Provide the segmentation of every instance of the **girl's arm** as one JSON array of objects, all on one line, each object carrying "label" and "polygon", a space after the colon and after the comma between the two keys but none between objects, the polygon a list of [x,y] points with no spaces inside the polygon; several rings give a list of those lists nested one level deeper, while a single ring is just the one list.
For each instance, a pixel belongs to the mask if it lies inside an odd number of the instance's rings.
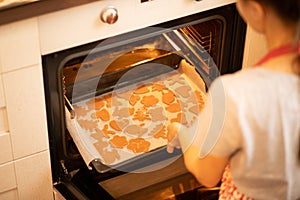
[{"label": "girl's arm", "polygon": [[201,144],[204,138],[194,129],[197,129],[197,125],[194,124],[193,126],[188,128],[179,124],[175,123],[168,127],[168,132],[171,141],[168,145],[168,149],[170,153],[173,152],[173,148],[181,147],[183,152],[184,156],[183,156],[186,168],[193,174],[200,183],[207,187],[212,187],[217,185],[221,179],[225,168],[228,163],[229,158],[225,157],[219,157],[208,154],[202,158],[200,155]]},{"label": "girl's arm", "polygon": [[217,157],[212,155],[208,155],[203,158],[200,158],[199,155],[200,154],[199,149],[192,145],[184,152],[184,161],[187,168],[196,178],[200,183],[207,187],[213,187],[217,185],[220,181],[222,177],[225,168],[228,163],[228,158],[224,157]]}]

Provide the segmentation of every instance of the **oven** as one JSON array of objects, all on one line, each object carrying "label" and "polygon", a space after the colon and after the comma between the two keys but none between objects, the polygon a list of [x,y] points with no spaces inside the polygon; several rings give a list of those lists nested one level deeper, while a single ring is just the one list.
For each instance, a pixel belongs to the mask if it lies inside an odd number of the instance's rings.
[{"label": "oven", "polygon": [[[206,188],[200,185],[185,168],[182,159],[182,151],[176,150],[172,155],[166,152],[168,137],[167,126],[173,122],[191,125],[205,104],[206,93],[212,81],[221,74],[231,73],[241,69],[242,63],[246,26],[238,14],[233,3],[223,6],[171,19],[144,27],[139,27],[98,40],[60,50],[43,55],[42,61],[47,114],[53,185],[67,199],[217,199],[218,188]],[[101,19],[107,23],[115,23],[118,19],[117,10],[113,7],[108,7],[101,13]],[[143,1],[139,3],[150,3],[150,1]]]}]

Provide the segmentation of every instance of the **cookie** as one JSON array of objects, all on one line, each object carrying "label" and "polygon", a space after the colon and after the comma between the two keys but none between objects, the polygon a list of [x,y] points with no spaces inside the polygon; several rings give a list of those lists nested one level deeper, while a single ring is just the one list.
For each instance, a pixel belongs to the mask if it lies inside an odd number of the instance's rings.
[{"label": "cookie", "polygon": [[150,87],[152,87],[152,92],[159,91],[157,92],[161,92],[166,89],[167,89],[166,86],[159,84],[154,84]]},{"label": "cookie", "polygon": [[140,96],[135,95],[131,95],[129,99],[129,103],[133,106],[140,100]]},{"label": "cookie", "polygon": [[77,120],[78,124],[83,128],[87,130],[92,131],[97,127],[97,121],[89,120],[84,120],[81,119]]},{"label": "cookie", "polygon": [[109,123],[110,127],[117,131],[121,131],[122,129],[119,125],[115,120],[111,120]]},{"label": "cookie", "polygon": [[142,85],[138,87],[134,92],[134,94],[144,94],[148,92],[149,92],[149,90],[147,86],[146,85]]},{"label": "cookie", "polygon": [[114,110],[113,115],[113,116],[121,118],[125,117],[129,117],[129,116],[133,115],[135,109],[133,108],[118,108],[118,107]]},{"label": "cookie", "polygon": [[155,138],[161,138],[165,139],[167,138],[166,127],[162,124],[158,124],[155,128],[154,127],[149,135],[153,136]]},{"label": "cookie", "polygon": [[106,95],[103,97],[106,103],[106,107],[108,108],[112,106],[112,94],[108,94],[110,95]]},{"label": "cookie", "polygon": [[129,123],[129,120],[127,119],[121,119],[117,121],[116,122],[119,128],[120,127],[122,129],[126,127]]},{"label": "cookie", "polygon": [[99,118],[104,121],[108,121],[110,119],[110,115],[108,111],[104,108],[101,110],[96,112],[95,115],[98,119]]},{"label": "cookie", "polygon": [[183,85],[187,83],[186,82],[185,78],[184,78],[177,74],[177,75],[171,77],[173,78],[168,79],[168,82],[170,86],[172,86],[176,84],[176,83],[179,84]]},{"label": "cookie", "polygon": [[93,99],[92,99],[86,102],[86,103],[88,107],[88,109],[92,110],[94,109],[98,110],[102,108],[105,104],[105,101],[101,98],[95,98]]},{"label": "cookie", "polygon": [[159,108],[156,108],[149,110],[149,113],[151,117],[151,120],[154,122],[159,121],[163,121],[167,119],[168,118],[164,115],[163,110],[163,108],[161,107],[157,107]]},{"label": "cookie", "polygon": [[103,142],[97,142],[93,144],[97,151],[98,151],[102,158],[102,162],[105,164],[111,164],[117,160],[119,160],[121,158],[120,155],[116,149],[109,150],[105,148],[103,148]]},{"label": "cookie", "polygon": [[167,105],[169,105],[173,102],[175,101],[175,96],[173,92],[169,90],[168,91],[162,94],[162,102]]},{"label": "cookie", "polygon": [[129,133],[127,134],[133,135],[140,136],[146,133],[148,130],[147,128],[143,128],[137,125],[131,125],[127,126],[124,130],[124,132]]},{"label": "cookie", "polygon": [[170,120],[172,123],[177,122],[183,124],[187,124],[187,122],[186,115],[183,113],[178,113],[176,117],[177,118],[173,118]]},{"label": "cookie", "polygon": [[128,144],[128,142],[125,136],[121,136],[115,135],[110,141],[110,142],[114,147],[122,149],[124,147]]},{"label": "cookie", "polygon": [[182,86],[178,87],[175,89],[176,94],[179,94],[181,97],[186,98],[190,96],[191,87],[187,85]]},{"label": "cookie", "polygon": [[172,113],[178,112],[181,111],[181,107],[179,103],[174,103],[170,104],[167,108],[166,106],[166,110]]},{"label": "cookie", "polygon": [[197,115],[198,115],[200,110],[198,105],[194,105],[188,109],[190,110],[189,111],[194,114]]},{"label": "cookie", "polygon": [[85,108],[80,106],[75,105],[73,106],[76,114],[76,116],[80,117],[81,116],[85,116],[89,111],[89,110]]},{"label": "cookie", "polygon": [[141,103],[145,106],[148,107],[156,105],[159,101],[154,95],[151,95],[147,96],[143,96],[142,101],[141,99]]},{"label": "cookie", "polygon": [[123,90],[121,91],[117,91],[115,92],[116,96],[117,96],[126,100],[127,100],[131,97],[132,93],[132,90],[128,90],[124,91]]},{"label": "cookie", "polygon": [[105,124],[102,130],[103,134],[107,139],[108,137],[109,139],[110,135],[113,135],[117,132],[110,130],[107,129],[109,128],[107,124]]},{"label": "cookie", "polygon": [[136,139],[131,139],[129,140],[129,144],[127,145],[127,149],[133,151],[134,153],[138,153],[147,152],[149,151],[150,144],[151,143],[142,138],[134,138]]},{"label": "cookie", "polygon": [[[103,141],[103,140],[105,137],[103,133],[104,132],[98,129],[96,129],[96,132],[91,134],[91,137],[99,141]],[[108,143],[107,142],[103,142],[102,146],[103,144],[103,148],[104,147],[108,146]]]},{"label": "cookie", "polygon": [[132,119],[135,120],[143,121],[146,120],[151,120],[150,116],[149,115],[148,110],[145,108],[138,108],[136,112],[134,114]]}]

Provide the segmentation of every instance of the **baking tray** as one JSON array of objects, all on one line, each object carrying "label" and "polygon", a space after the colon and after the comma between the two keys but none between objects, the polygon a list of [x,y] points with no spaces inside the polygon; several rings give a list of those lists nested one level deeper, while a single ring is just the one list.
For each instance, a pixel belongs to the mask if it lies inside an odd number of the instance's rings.
[{"label": "baking tray", "polygon": [[[127,76],[123,74],[123,80],[115,84],[115,89],[108,92],[97,94],[94,96],[72,103],[76,115],[73,119],[66,108],[66,120],[67,128],[86,164],[90,168],[95,168],[98,172],[103,173],[112,169],[116,169],[124,171],[132,171],[169,158],[178,156],[182,153],[179,149],[173,154],[166,153],[166,146],[168,141],[167,126],[172,122],[179,122],[183,124],[191,124],[196,118],[197,114],[204,105],[205,99],[205,84],[193,66],[183,60],[176,69],[166,70],[158,75],[154,76],[146,70],[157,66],[148,65],[143,69],[143,66],[138,66],[137,71],[142,70],[147,74],[151,74],[146,80],[144,76],[142,80],[133,80],[131,74]],[[173,93],[174,100],[171,102],[165,97],[167,93]],[[135,103],[130,100],[132,96],[139,98]],[[110,124],[118,124],[119,130],[115,128]],[[134,77],[139,73],[133,72]],[[124,121],[127,121],[124,126]],[[110,123],[113,121],[117,123]]]}]

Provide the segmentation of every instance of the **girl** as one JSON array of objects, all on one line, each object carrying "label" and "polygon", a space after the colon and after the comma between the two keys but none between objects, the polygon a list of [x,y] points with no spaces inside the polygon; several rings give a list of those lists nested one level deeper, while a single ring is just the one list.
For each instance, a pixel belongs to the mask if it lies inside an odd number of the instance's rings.
[{"label": "girl", "polygon": [[209,90],[206,106],[195,123],[190,127],[175,125],[169,127],[169,134],[179,134],[168,144],[168,151],[172,152],[173,148],[182,147],[184,154],[184,159],[187,169],[204,185],[209,187],[217,185],[222,180],[219,199],[300,199],[300,92],[300,43],[299,39],[300,31],[300,0],[237,0],[237,8],[243,18],[252,28],[266,36],[269,53],[251,69],[242,71],[216,79]]}]

